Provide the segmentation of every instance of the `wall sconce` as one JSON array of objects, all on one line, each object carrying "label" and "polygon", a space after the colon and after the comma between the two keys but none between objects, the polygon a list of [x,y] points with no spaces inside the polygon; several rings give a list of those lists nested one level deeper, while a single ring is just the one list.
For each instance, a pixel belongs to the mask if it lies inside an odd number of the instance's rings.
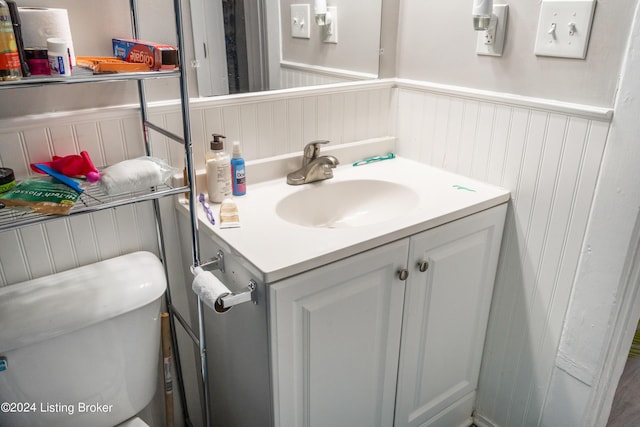
[{"label": "wall sconce", "polygon": [[472,13],[474,30],[478,31],[476,53],[479,55],[502,56],[507,22],[508,4],[493,5],[493,0],[474,0]]},{"label": "wall sconce", "polygon": [[316,23],[320,26],[324,26],[328,24],[330,20],[330,18],[327,7],[327,0],[314,0],[314,12]]},{"label": "wall sconce", "polygon": [[474,0],[472,12],[474,29],[478,31],[488,30],[491,24],[491,20],[493,15],[493,0]]}]

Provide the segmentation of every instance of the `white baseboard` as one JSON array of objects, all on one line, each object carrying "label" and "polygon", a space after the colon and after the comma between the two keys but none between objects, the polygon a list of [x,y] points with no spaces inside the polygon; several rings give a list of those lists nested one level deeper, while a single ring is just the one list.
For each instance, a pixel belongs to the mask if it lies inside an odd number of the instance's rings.
[{"label": "white baseboard", "polygon": [[494,423],[490,420],[478,414],[474,414],[472,418],[473,418],[473,423],[478,427],[501,427]]}]

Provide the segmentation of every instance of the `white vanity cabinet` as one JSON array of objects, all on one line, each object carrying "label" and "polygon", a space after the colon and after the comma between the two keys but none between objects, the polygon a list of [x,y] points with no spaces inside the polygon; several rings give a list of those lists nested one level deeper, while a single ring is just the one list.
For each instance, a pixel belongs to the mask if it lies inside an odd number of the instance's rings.
[{"label": "white vanity cabinet", "polygon": [[393,425],[397,372],[405,288],[405,281],[398,279],[398,270],[405,268],[409,244],[408,238],[384,246],[275,283],[269,287],[269,302],[275,409],[275,426],[283,427],[304,426],[318,427],[322,426],[381,427]]},{"label": "white vanity cabinet", "polygon": [[[506,208],[506,203],[492,208],[272,284],[268,286],[270,343],[275,427],[350,427],[459,426],[470,420],[473,406]],[[403,271],[409,273],[405,281],[400,277]]]},{"label": "white vanity cabinet", "polygon": [[506,208],[504,204],[418,234],[411,237],[408,268],[410,272],[406,287],[394,427],[432,426],[453,427],[462,425],[472,413],[500,246]]}]

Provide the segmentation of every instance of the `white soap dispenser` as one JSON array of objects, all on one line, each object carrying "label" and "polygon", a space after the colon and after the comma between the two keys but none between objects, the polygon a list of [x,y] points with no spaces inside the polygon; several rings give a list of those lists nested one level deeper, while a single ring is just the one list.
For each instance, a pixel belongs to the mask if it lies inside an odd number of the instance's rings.
[{"label": "white soap dispenser", "polygon": [[207,186],[209,201],[213,203],[220,203],[226,198],[231,197],[231,184],[230,157],[224,150],[223,138],[226,136],[213,133],[213,139],[210,143],[210,149],[206,156],[206,166]]}]

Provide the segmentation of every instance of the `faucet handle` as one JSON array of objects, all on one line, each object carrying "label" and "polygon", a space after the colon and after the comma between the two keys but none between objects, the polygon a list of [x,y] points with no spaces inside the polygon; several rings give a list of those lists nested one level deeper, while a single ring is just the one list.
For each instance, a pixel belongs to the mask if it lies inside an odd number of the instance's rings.
[{"label": "faucet handle", "polygon": [[320,151],[320,145],[329,143],[331,141],[325,140],[316,140],[318,141],[313,141],[306,144],[304,148],[303,155],[303,167],[310,161],[314,159],[319,155]]}]

